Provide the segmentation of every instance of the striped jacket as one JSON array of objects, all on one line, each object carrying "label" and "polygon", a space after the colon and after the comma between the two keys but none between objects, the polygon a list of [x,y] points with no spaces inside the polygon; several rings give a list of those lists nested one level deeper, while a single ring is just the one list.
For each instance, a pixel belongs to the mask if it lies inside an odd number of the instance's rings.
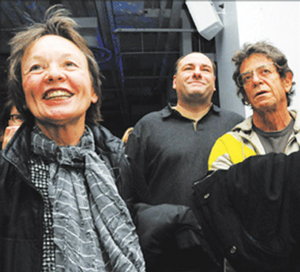
[{"label": "striped jacket", "polygon": [[[261,142],[257,134],[253,130],[252,119],[252,115],[237,125],[229,132],[223,135],[217,140],[212,149],[210,155],[208,163],[208,169],[211,170],[224,169],[228,169],[232,165],[236,164],[242,161],[251,156],[265,154],[265,151]],[[290,114],[294,117],[295,121],[292,134],[289,139],[284,153],[287,154],[300,150],[300,118],[299,114],[295,111],[290,111]]]}]

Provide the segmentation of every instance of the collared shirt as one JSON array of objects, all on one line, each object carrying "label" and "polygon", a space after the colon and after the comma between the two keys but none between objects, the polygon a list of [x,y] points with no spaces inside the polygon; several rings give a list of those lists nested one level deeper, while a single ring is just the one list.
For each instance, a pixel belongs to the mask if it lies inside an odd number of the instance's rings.
[{"label": "collared shirt", "polygon": [[194,120],[184,117],[169,105],[160,111],[153,112],[145,116],[137,123],[129,137],[126,148],[126,153],[135,163],[140,170],[145,179],[147,188],[149,192],[150,204],[155,205],[165,203],[191,206],[192,185],[194,181],[206,174],[207,170],[207,163],[210,150],[217,138],[231,129],[238,123],[242,121],[243,117],[235,113],[222,110],[214,104],[204,117],[197,122],[196,126],[194,126]]}]

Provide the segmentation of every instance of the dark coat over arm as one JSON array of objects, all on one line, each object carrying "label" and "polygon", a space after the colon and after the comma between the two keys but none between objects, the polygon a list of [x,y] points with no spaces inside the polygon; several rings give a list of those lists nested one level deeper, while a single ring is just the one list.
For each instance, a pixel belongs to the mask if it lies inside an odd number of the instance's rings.
[{"label": "dark coat over arm", "polygon": [[252,157],[239,164],[233,166],[228,170],[219,170],[207,176],[194,184],[194,200],[197,205],[195,213],[204,231],[204,236],[218,259],[226,258],[237,271],[247,272],[288,271],[300,271],[300,242],[300,219],[299,215],[300,205],[300,151],[288,156],[274,153],[263,156]]}]

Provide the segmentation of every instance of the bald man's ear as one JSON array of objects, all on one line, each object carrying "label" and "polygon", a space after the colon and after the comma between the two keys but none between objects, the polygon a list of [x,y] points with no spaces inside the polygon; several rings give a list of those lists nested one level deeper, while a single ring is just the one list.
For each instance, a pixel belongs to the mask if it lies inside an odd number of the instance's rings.
[{"label": "bald man's ear", "polygon": [[173,83],[172,88],[175,89],[176,89],[177,84],[176,81],[176,75],[174,75],[173,78]]},{"label": "bald man's ear", "polygon": [[216,85],[215,87],[216,81],[216,76],[214,74],[214,91],[216,91]]}]

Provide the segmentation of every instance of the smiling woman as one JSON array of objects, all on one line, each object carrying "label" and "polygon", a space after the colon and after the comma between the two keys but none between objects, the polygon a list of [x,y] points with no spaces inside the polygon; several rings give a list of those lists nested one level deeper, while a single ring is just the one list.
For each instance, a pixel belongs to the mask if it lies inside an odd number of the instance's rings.
[{"label": "smiling woman", "polygon": [[60,145],[72,145],[77,144],[84,131],[85,125],[85,118],[86,112],[90,105],[98,101],[98,96],[92,86],[91,79],[88,68],[88,63],[86,58],[82,51],[71,41],[63,37],[55,35],[45,35],[40,38],[27,47],[23,56],[21,65],[23,88],[28,108],[35,118],[36,122],[45,135],[52,139]]},{"label": "smiling woman", "polygon": [[9,71],[9,90],[18,110],[26,118],[23,126],[17,131],[0,156],[0,192],[1,206],[6,208],[0,210],[0,266],[2,272],[15,271],[30,272],[37,271],[145,271],[144,262],[133,223],[125,201],[132,193],[128,191],[131,173],[130,166],[124,153],[124,144],[101,125],[100,104],[101,84],[99,68],[85,41],[76,30],[77,25],[69,16],[67,10],[55,5],[46,12],[44,22],[34,24],[16,35],[11,42],[11,51]]}]

